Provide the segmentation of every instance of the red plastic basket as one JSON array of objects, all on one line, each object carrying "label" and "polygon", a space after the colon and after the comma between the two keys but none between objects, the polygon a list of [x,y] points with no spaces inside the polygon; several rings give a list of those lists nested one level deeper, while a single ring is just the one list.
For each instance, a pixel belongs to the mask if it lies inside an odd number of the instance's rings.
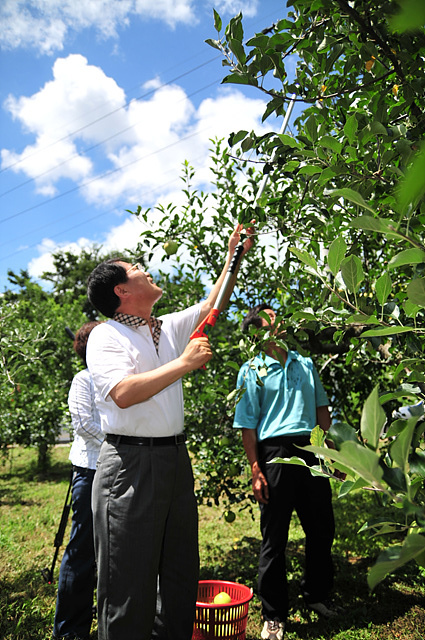
[{"label": "red plastic basket", "polygon": [[[233,582],[214,580],[199,581],[196,608],[196,614],[192,640],[245,640],[249,603],[253,596],[252,589]],[[219,592],[227,592],[231,598],[231,602],[227,604],[216,604],[212,601]]]}]

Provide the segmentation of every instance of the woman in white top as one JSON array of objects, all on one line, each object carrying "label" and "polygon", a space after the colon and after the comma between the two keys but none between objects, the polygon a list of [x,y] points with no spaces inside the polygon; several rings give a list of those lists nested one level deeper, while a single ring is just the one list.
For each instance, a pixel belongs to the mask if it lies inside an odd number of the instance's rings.
[{"label": "woman in white top", "polygon": [[[101,430],[99,413],[95,404],[95,395],[93,382],[87,367],[74,376],[69,393],[68,402],[74,434],[74,438],[69,457],[73,466],[72,491],[72,524],[69,542],[65,550],[60,569],[55,617],[52,639],[57,640],[64,638],[68,640],[85,640],[89,638],[93,615],[93,597],[95,585],[95,560],[91,503],[92,486],[99,452],[104,436]],[[86,347],[88,337],[92,330],[100,322],[87,322],[78,330],[74,342],[74,349],[86,366]]]}]

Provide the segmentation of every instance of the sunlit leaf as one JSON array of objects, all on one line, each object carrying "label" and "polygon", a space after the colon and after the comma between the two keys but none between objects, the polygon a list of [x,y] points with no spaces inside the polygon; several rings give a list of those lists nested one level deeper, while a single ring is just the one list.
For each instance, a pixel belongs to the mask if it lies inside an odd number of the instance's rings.
[{"label": "sunlit leaf", "polygon": [[377,384],[366,400],[363,409],[361,417],[361,433],[363,438],[368,444],[370,446],[376,449],[382,429],[386,421],[386,415],[379,400],[378,386]]},{"label": "sunlit leaf", "polygon": [[409,284],[407,288],[407,294],[410,302],[421,307],[425,307],[425,278],[419,278],[421,279],[412,280]]},{"label": "sunlit leaf", "polygon": [[375,284],[375,290],[376,294],[379,304],[383,305],[391,292],[392,286],[392,282],[389,275],[386,271],[382,276],[379,277]]},{"label": "sunlit leaf", "polygon": [[338,236],[331,244],[329,249],[328,256],[328,264],[330,269],[334,276],[338,273],[342,261],[345,255],[347,245],[345,241],[342,236]]},{"label": "sunlit leaf", "polygon": [[363,338],[367,337],[388,336],[404,333],[406,333],[413,330],[413,327],[399,326],[398,324],[397,326],[393,325],[394,326],[373,329],[369,329],[364,332],[362,332],[361,337]]},{"label": "sunlit leaf", "polygon": [[342,277],[346,286],[349,291],[353,293],[357,291],[361,283],[364,279],[364,275],[362,263],[360,259],[355,255],[350,255],[342,261],[341,266],[341,271]]},{"label": "sunlit leaf", "polygon": [[388,265],[389,268],[394,268],[402,266],[408,264],[416,264],[420,263],[425,262],[425,253],[422,249],[416,248],[410,248],[400,252],[391,259]]},{"label": "sunlit leaf", "polygon": [[394,572],[395,570],[411,560],[417,558],[423,554],[425,550],[425,536],[417,534],[410,534],[405,539],[402,546],[398,545],[383,550],[379,555],[376,564],[369,570],[368,577],[368,585],[372,591],[378,583],[388,574]]},{"label": "sunlit leaf", "polygon": [[349,188],[343,188],[339,189],[332,190],[329,195],[339,197],[347,200],[353,203],[374,213],[376,211],[368,204],[367,204],[361,194],[354,190]]}]

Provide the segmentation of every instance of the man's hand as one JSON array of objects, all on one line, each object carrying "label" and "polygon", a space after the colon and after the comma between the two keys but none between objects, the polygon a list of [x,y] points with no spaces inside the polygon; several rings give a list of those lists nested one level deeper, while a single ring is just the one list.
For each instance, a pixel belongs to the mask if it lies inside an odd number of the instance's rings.
[{"label": "man's hand", "polygon": [[252,487],[255,499],[260,503],[267,504],[269,499],[269,493],[268,484],[266,479],[260,468],[256,462],[252,467]]},{"label": "man's hand", "polygon": [[207,337],[202,337],[198,338],[191,340],[180,357],[185,363],[189,371],[199,369],[209,361],[212,357],[212,353],[211,346]]},{"label": "man's hand", "polygon": [[[230,236],[228,245],[229,249],[229,252],[232,256],[236,246],[241,242],[241,233],[243,230],[243,224],[238,224],[235,229]],[[243,251],[241,257],[247,253],[252,247],[254,243],[255,227],[251,226],[246,229],[246,233],[247,237],[243,243]],[[256,220],[252,220],[251,223],[253,226]]]}]

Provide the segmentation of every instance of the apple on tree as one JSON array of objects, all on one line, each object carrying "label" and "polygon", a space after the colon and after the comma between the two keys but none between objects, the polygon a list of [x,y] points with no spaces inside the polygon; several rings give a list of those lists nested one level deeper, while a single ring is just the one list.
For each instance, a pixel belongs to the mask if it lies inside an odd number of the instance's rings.
[{"label": "apple on tree", "polygon": [[170,256],[176,253],[178,249],[178,243],[174,240],[169,240],[164,243],[163,247],[168,256]]}]

